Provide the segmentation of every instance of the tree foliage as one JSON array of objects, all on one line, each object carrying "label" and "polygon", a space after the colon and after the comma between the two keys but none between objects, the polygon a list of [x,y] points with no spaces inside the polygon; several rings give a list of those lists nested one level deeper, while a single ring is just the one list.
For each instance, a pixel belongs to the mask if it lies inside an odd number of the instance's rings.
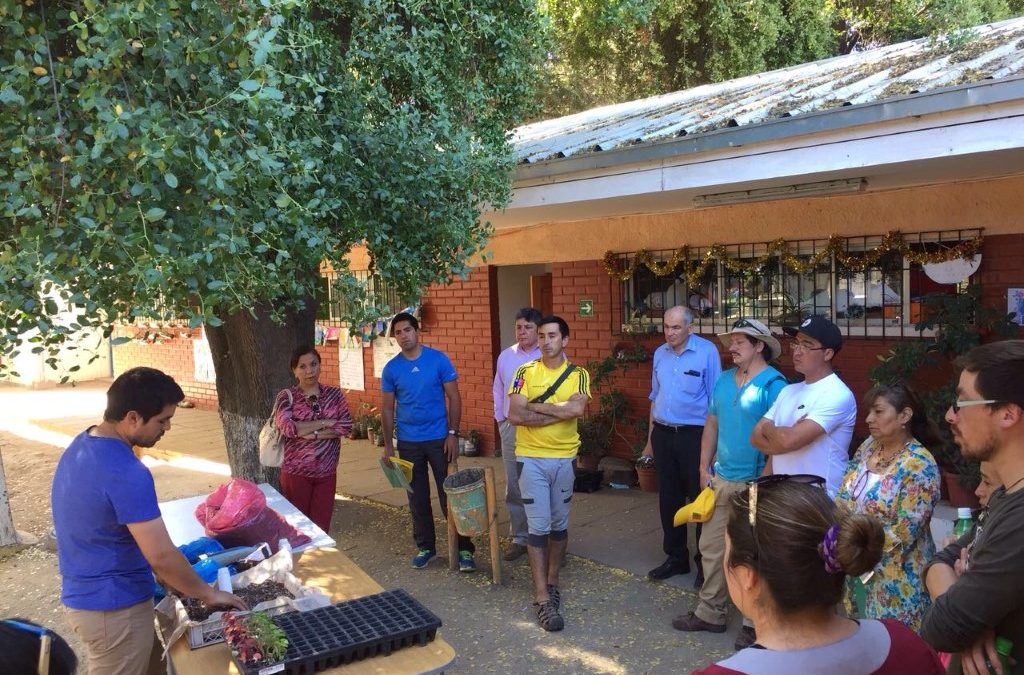
[{"label": "tree foliage", "polygon": [[[352,0],[315,2],[299,0],[22,0],[0,0],[0,276],[0,340],[9,352],[21,334],[39,331],[38,347],[58,345],[77,329],[145,318],[186,317],[192,325],[219,325],[226,316],[266,306],[275,317],[304,308],[315,296],[321,262],[330,263],[355,294],[345,257],[353,245],[365,242],[377,272],[406,295],[464,271],[468,259],[483,246],[490,228],[479,220],[480,209],[508,201],[513,160],[505,135],[532,110],[542,29],[534,5],[524,0]],[[66,304],[77,308],[73,319],[61,322],[57,314]]]},{"label": "tree foliage", "polygon": [[542,12],[548,17],[553,47],[546,65],[543,95],[544,117],[551,117],[601,105],[654,95],[833,56],[859,49],[931,35],[965,39],[967,27],[1024,12],[1024,0],[716,0],[538,0]]}]

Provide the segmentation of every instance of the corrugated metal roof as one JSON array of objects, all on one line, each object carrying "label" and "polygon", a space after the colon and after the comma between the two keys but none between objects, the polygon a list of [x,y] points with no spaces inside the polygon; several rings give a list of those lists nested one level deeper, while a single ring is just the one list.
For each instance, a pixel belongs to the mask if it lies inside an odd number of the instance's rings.
[{"label": "corrugated metal roof", "polygon": [[521,163],[534,163],[738,126],[752,125],[775,119],[842,106],[861,104],[990,79],[1006,78],[1024,73],[1024,17],[972,28],[974,39],[956,48],[927,38],[856,53],[634,101],[591,109],[564,117],[524,125],[515,130],[512,140]]}]

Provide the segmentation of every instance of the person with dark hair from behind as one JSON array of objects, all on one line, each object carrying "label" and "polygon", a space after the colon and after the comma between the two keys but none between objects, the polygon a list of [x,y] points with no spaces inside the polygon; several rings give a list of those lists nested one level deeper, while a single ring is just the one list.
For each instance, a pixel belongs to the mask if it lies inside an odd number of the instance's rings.
[{"label": "person with dark hair from behind", "polygon": [[0,673],[7,675],[74,675],[77,668],[77,659],[72,649],[62,637],[48,628],[22,618],[0,620]]},{"label": "person with dark hair from behind", "polygon": [[[1024,513],[1024,340],[1005,340],[976,347],[956,361],[960,371],[955,398],[945,415],[962,456],[967,460],[988,462],[1003,487],[993,491],[989,499],[987,515],[978,536],[968,533],[936,555],[925,571],[924,579],[933,603],[924,618],[921,634],[936,649],[954,654],[948,672],[973,674],[990,672],[1005,673],[995,646],[997,636],[1013,643],[1014,673],[1024,672]],[[958,560],[965,569],[957,576]],[[973,542],[968,553],[963,552]]]},{"label": "person with dark hair from behind", "polygon": [[173,379],[157,369],[138,367],[121,374],[109,387],[103,421],[79,434],[62,454],[54,474],[51,497],[59,566],[62,582],[61,600],[70,626],[85,647],[88,672],[106,675],[140,674],[159,671],[160,650],[153,628],[154,572],[166,587],[202,601],[208,606],[247,609],[245,603],[234,595],[216,590],[202,581],[170,539],[159,509],[152,475],[135,454],[132,447],[148,448],[156,444],[169,427],[183,393]]},{"label": "person with dark hair from behind", "polygon": [[935,447],[937,437],[922,402],[914,390],[902,382],[874,386],[863,399],[870,436],[861,445],[850,462],[835,501],[851,511],[877,517],[885,528],[886,542],[881,561],[869,576],[849,580],[845,605],[852,616],[898,619],[914,630],[919,630],[923,615],[930,603],[922,578],[925,565],[936,553],[930,527],[932,515],[940,496],[939,468],[927,447]]},{"label": "person with dark hair from behind", "polygon": [[509,403],[508,392],[517,369],[524,364],[541,357],[538,341],[538,328],[542,315],[536,308],[526,307],[519,310],[515,316],[515,327],[516,343],[505,349],[498,356],[492,390],[494,406],[494,416],[499,428],[501,453],[506,474],[506,491],[505,500],[509,515],[512,543],[503,556],[505,561],[515,561],[527,552],[528,534],[527,517],[519,489],[516,448],[517,427],[508,420]]},{"label": "person with dark hair from behind", "polygon": [[294,351],[289,365],[298,384],[277,394],[274,406],[276,412],[275,423],[284,438],[284,451],[280,474],[281,493],[325,532],[329,532],[333,513],[337,483],[337,468],[340,456],[341,438],[351,433],[352,419],[347,401],[341,389],[320,383],[320,355],[311,344],[299,345]]},{"label": "person with dark hair from behind", "polygon": [[816,475],[767,475],[731,498],[726,532],[725,573],[731,599],[744,614],[753,620],[758,642],[724,660],[695,672],[710,675],[745,673],[753,675],[823,673],[839,675],[940,675],[944,671],[934,651],[915,633],[895,619],[851,619],[836,613],[847,575],[859,575],[873,568],[879,561],[885,539],[882,526],[875,518],[862,514],[851,514],[835,505],[824,490],[824,480]]}]

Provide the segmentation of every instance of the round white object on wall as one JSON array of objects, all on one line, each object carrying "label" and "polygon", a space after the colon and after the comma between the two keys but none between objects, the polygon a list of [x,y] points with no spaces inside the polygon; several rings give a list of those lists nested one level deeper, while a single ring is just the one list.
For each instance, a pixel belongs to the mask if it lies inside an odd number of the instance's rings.
[{"label": "round white object on wall", "polygon": [[980,253],[969,259],[957,258],[942,263],[924,263],[922,267],[926,275],[935,282],[945,284],[954,284],[964,281],[979,269],[982,257]]}]

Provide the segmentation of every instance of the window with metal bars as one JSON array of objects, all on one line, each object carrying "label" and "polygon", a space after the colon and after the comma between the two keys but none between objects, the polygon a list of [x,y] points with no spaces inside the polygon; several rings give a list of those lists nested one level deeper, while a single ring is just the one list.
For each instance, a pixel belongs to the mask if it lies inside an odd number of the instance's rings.
[{"label": "window with metal bars", "polygon": [[[399,293],[376,274],[372,274],[368,271],[352,271],[356,279],[366,285],[367,295],[366,304],[380,308],[385,306],[392,312],[396,312],[405,307],[415,304],[416,300],[401,297]],[[341,320],[346,314],[347,303],[351,301],[336,289],[334,283],[336,274],[328,272],[322,277],[318,293],[319,304],[316,318],[323,320]]]},{"label": "window with metal bars", "polygon": [[775,326],[794,325],[810,314],[821,314],[833,320],[847,335],[899,337],[919,335],[912,325],[919,320],[922,296],[931,293],[958,293],[970,279],[954,284],[939,284],[928,277],[919,258],[938,254],[980,239],[981,229],[902,234],[905,249],[882,252],[885,235],[848,237],[828,239],[787,241],[784,254],[772,242],[750,243],[689,249],[683,257],[678,250],[649,251],[650,265],[636,262],[637,252],[614,255],[614,263],[621,272],[635,264],[632,277],[622,282],[622,333],[660,332],[664,311],[675,305],[690,307],[699,333],[723,332],[740,317],[755,318]]}]

